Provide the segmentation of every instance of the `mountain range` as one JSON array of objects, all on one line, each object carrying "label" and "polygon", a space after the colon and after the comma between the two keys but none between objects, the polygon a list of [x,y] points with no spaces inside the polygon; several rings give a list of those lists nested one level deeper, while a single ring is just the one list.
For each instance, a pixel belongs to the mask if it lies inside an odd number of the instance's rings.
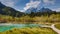
[{"label": "mountain range", "polygon": [[56,11],[52,11],[52,10],[48,8],[44,8],[44,7],[40,9],[34,8],[33,7],[26,10],[25,13],[23,12],[18,11],[13,8],[6,6],[0,2],[0,14],[5,15],[7,15],[15,17],[19,17],[25,15],[26,13],[30,14],[31,12],[38,13],[38,12],[41,13],[56,13]]},{"label": "mountain range", "polygon": [[28,13],[35,12],[33,13],[40,12],[42,13],[47,12],[52,12],[52,10],[48,8],[43,8],[45,7],[41,8],[37,9],[39,8],[30,8],[25,11],[27,13]]}]

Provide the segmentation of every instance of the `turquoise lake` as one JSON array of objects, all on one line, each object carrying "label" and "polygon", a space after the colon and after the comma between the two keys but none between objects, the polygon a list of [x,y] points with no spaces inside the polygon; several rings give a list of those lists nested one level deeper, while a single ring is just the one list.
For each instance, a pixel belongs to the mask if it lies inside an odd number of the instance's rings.
[{"label": "turquoise lake", "polygon": [[0,25],[0,32],[2,32],[13,29],[14,28],[23,28],[30,27],[34,27],[45,26],[41,24],[37,25],[39,24],[15,24],[7,25],[3,24],[5,25]]}]

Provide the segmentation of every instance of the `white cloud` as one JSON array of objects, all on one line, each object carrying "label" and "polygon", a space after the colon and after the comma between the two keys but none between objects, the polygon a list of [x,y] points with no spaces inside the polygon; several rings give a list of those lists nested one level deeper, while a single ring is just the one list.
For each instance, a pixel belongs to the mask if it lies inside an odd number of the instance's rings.
[{"label": "white cloud", "polygon": [[39,7],[37,6],[42,2],[40,1],[36,1],[30,0],[30,2],[26,4],[26,7],[25,5],[24,10],[26,10],[32,7],[37,8],[35,7]]},{"label": "white cloud", "polygon": [[42,1],[46,4],[55,4],[55,0],[44,0]]},{"label": "white cloud", "polygon": [[[42,1],[42,0],[34,0],[36,1],[30,0],[30,2],[26,4],[26,7],[25,5],[24,10],[26,10],[32,7],[36,8],[37,7],[39,6]],[[49,4],[53,4],[51,5],[55,4],[55,0],[43,0],[44,5],[44,6]]]},{"label": "white cloud", "polygon": [[60,10],[60,8],[56,8],[51,10],[59,12]]},{"label": "white cloud", "polygon": [[17,0],[0,0],[0,2],[1,2],[7,6],[13,7],[15,4]]}]

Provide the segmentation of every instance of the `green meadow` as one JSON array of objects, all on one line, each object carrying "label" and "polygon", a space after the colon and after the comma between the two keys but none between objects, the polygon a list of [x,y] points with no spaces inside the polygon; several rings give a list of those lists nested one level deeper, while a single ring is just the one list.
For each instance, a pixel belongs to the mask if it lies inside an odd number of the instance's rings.
[{"label": "green meadow", "polygon": [[58,34],[50,28],[43,28],[37,27],[39,28],[24,28],[18,29],[14,28],[14,29],[3,32],[0,33],[1,34]]}]

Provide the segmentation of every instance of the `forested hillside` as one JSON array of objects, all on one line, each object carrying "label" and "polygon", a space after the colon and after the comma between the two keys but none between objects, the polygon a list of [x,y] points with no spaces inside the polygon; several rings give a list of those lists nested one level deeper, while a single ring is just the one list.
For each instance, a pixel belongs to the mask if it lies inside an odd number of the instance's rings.
[{"label": "forested hillside", "polygon": [[14,9],[10,7],[8,7],[4,5],[0,2],[0,14],[9,16],[18,17],[22,16],[24,13],[21,12]]}]

